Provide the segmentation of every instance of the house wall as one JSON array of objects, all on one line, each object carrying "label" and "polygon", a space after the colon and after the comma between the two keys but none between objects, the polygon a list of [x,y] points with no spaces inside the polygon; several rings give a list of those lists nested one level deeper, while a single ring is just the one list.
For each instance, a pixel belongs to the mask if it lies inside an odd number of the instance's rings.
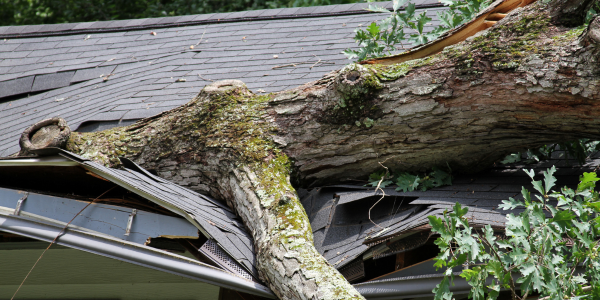
[{"label": "house wall", "polygon": [[[14,299],[167,299],[187,299],[218,300],[219,294],[219,287],[203,283],[182,277],[85,252],[53,245],[51,249],[46,252]],[[41,242],[2,243],[0,250],[0,299],[10,299],[20,283],[48,244]]]}]

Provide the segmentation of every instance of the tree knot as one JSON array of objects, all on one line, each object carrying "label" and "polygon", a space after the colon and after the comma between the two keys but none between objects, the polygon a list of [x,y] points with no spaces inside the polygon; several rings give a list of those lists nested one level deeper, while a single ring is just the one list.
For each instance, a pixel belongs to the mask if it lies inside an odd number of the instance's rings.
[{"label": "tree knot", "polygon": [[21,149],[19,155],[27,156],[32,154],[36,150],[47,148],[65,148],[67,142],[70,136],[71,131],[65,120],[56,116],[55,118],[47,119],[40,121],[27,128],[22,134],[19,142]]},{"label": "tree knot", "polygon": [[204,87],[200,92],[196,98],[210,98],[216,96],[232,95],[243,96],[249,96],[254,95],[248,89],[246,85],[242,81],[238,80],[222,80],[210,84]]},{"label": "tree knot", "polygon": [[597,15],[590,21],[589,25],[586,30],[582,36],[581,43],[583,46],[587,46],[591,44],[600,44],[600,15]]}]

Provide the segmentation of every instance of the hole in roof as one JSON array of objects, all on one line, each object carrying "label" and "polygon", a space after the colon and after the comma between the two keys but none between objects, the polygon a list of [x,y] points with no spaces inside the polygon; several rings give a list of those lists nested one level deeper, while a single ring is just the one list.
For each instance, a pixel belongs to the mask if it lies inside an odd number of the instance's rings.
[{"label": "hole in roof", "polygon": [[[375,223],[379,223],[392,219],[401,212],[409,208],[409,203],[418,197],[392,196],[386,196],[380,201],[381,196],[370,196],[359,200],[336,206],[332,224],[337,225],[345,225],[370,223],[368,213],[370,208],[372,207],[371,214],[371,218]],[[380,202],[373,207],[373,206],[378,200]]]},{"label": "hole in roof", "polygon": [[48,91],[49,90],[43,90],[45,91],[40,91],[25,93],[13,95],[8,96],[0,98],[0,103],[5,103],[17,100],[34,96]]}]

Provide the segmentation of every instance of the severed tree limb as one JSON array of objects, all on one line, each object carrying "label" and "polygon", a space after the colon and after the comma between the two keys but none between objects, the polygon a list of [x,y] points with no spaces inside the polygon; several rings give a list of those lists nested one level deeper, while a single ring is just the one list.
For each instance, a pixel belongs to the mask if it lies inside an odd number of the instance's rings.
[{"label": "severed tree limb", "polygon": [[388,66],[354,64],[327,75],[322,79],[285,92],[261,96],[253,95],[240,81],[221,81],[210,84],[188,104],[129,126],[92,133],[73,133],[67,144],[67,149],[109,166],[119,166],[118,155],[127,157],[167,179],[224,200],[236,210],[254,237],[260,276],[281,299],[363,299],[355,290],[312,246],[312,230],[294,188],[364,178],[378,168],[378,161],[387,160],[386,167],[415,171],[448,164],[456,171],[473,172],[487,167],[511,151],[578,138],[600,138],[600,50],[597,35],[600,25],[596,18],[587,29],[574,27],[572,19],[567,24],[550,14],[575,3],[571,1],[536,1],[527,7],[515,9],[489,29],[429,57]]}]

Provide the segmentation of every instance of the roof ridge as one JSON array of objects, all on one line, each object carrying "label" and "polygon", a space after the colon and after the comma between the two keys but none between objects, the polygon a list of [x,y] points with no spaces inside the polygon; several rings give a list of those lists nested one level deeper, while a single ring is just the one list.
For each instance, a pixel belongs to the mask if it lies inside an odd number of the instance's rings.
[{"label": "roof ridge", "polygon": [[[73,23],[29,25],[10,26],[0,27],[0,39],[40,37],[94,33],[99,33],[152,29],[186,26],[215,24],[252,21],[310,18],[364,14],[371,14],[375,12],[365,10],[369,5],[374,4],[379,5],[391,10],[392,2],[372,2],[370,3],[359,3],[321,6],[272,9],[222,13],[153,18]],[[427,8],[442,7],[442,4],[434,0],[425,0],[415,6],[419,8]]]}]

